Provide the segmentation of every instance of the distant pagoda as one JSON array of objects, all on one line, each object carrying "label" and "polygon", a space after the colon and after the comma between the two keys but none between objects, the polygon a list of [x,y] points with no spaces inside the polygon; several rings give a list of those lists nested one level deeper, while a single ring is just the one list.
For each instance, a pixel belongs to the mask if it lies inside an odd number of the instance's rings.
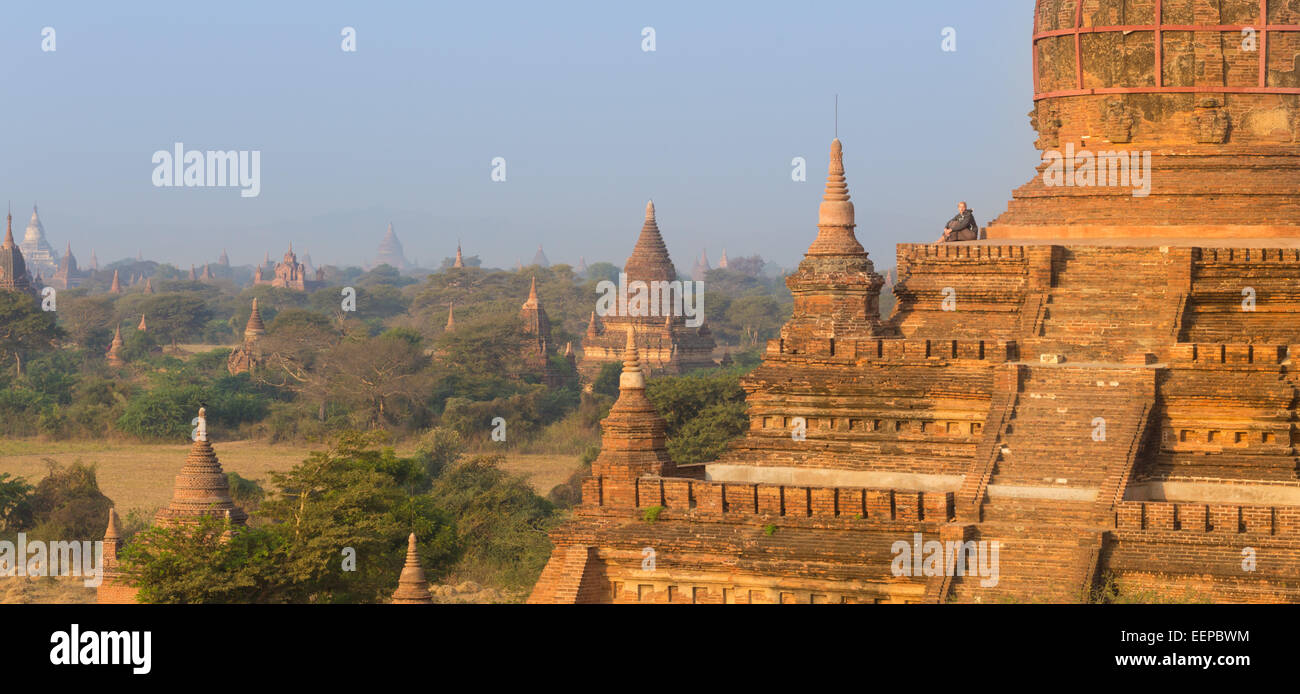
[{"label": "distant pagoda", "polygon": [[7,215],[7,222],[4,240],[0,245],[0,290],[25,293],[34,297],[37,295],[32,279],[28,272],[21,247],[15,243],[12,232],[12,214]]},{"label": "distant pagoda", "polygon": [[532,261],[531,264],[544,268],[548,268],[550,264],[548,259],[544,253],[540,243]]},{"label": "distant pagoda", "polygon": [[29,270],[46,278],[56,273],[59,267],[59,258],[46,239],[43,226],[39,218],[37,209],[34,204],[32,215],[24,237],[24,241],[20,244]]},{"label": "distant pagoda", "polygon": [[391,221],[384,236],[379,245],[377,254],[374,261],[374,267],[386,264],[400,271],[407,271],[410,267],[404,256],[403,248],[394,231]]},{"label": "distant pagoda", "polygon": [[262,356],[259,344],[260,339],[265,333],[265,326],[258,307],[257,298],[252,300],[252,309],[245,328],[243,342],[239,347],[232,351],[228,359],[228,370],[232,375],[245,372],[252,373],[262,363]]},{"label": "distant pagoda", "polygon": [[[580,373],[589,381],[595,378],[604,364],[620,361],[627,332],[634,329],[643,369],[650,373],[682,373],[695,369],[716,366],[711,355],[716,344],[705,324],[695,328],[687,326],[685,316],[630,316],[616,315],[602,316],[603,325],[599,325],[594,314],[582,346],[582,358],[579,364]],[[628,285],[634,282],[672,282],[679,279],[657,225],[655,208],[652,201],[647,203],[644,223],[635,247],[624,268]]]}]

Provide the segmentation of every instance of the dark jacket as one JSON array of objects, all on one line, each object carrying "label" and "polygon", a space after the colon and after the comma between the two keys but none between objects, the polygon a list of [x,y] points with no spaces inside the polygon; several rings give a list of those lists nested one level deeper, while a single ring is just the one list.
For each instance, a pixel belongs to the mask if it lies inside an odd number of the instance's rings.
[{"label": "dark jacket", "polygon": [[962,241],[979,240],[980,230],[971,210],[956,214],[944,227],[952,232],[948,237],[948,241]]}]

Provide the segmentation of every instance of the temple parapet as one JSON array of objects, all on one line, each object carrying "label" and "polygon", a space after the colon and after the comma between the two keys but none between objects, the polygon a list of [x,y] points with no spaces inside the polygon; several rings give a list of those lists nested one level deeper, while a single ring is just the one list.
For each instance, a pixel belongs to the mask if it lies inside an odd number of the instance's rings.
[{"label": "temple parapet", "polygon": [[1155,501],[1125,501],[1117,504],[1115,513],[1116,529],[1123,530],[1177,531],[1192,533],[1216,533],[1231,534],[1254,533],[1269,535],[1300,536],[1300,506],[1265,506],[1186,503]]},{"label": "temple parapet", "polygon": [[1261,263],[1279,263],[1300,265],[1300,248],[1226,248],[1202,247],[1193,249],[1193,260],[1201,264],[1219,263],[1246,264]]},{"label": "temple parapet", "polygon": [[898,244],[898,254],[900,258],[906,257],[910,259],[929,259],[992,261],[1002,260],[1011,261],[1023,261],[1027,253],[1024,245],[972,245],[945,243],[935,243],[933,244]]},{"label": "temple parapet", "polygon": [[811,338],[785,338],[768,340],[766,356],[788,355],[814,358],[846,363],[868,362],[901,364],[963,360],[981,361],[995,364],[1018,360],[1017,342],[1008,340],[942,339],[908,339],[886,338],[867,339]]},{"label": "temple parapet", "polygon": [[1187,366],[1208,367],[1220,366],[1235,370],[1244,365],[1257,365],[1270,368],[1274,370],[1300,349],[1300,345],[1236,344],[1196,344],[1180,343],[1171,348],[1171,366],[1183,367]]},{"label": "temple parapet", "polygon": [[[836,518],[854,520],[916,522],[947,522],[953,518],[953,492],[837,487],[821,487],[702,481],[682,478],[642,477],[632,481],[596,476],[583,481],[583,505],[589,507],[630,511],[657,508],[678,513],[690,513],[691,517],[758,516],[793,518]],[[635,484],[634,506],[623,503],[630,495],[616,493],[615,486]]]}]

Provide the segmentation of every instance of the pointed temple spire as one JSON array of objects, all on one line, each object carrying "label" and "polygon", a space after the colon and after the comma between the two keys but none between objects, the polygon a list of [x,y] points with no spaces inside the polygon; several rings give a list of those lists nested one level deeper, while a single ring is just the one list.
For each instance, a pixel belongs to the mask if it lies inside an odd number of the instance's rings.
[{"label": "pointed temple spire", "polygon": [[257,298],[252,299],[252,308],[244,333],[246,339],[255,339],[265,333],[265,327],[258,305]]},{"label": "pointed temple spire", "polygon": [[405,564],[400,574],[398,585],[392,597],[392,604],[433,604],[433,599],[428,587],[428,582],[418,558],[416,534],[411,533],[408,538],[408,545]]},{"label": "pointed temple spire", "polygon": [[16,245],[12,232],[12,214],[10,210],[7,216],[6,230],[3,243],[0,247],[7,249],[13,249]]},{"label": "pointed temple spire", "polygon": [[445,332],[454,332],[455,328],[454,313],[454,301],[449,304],[448,318],[445,327]]},{"label": "pointed temple spire", "polygon": [[652,200],[646,204],[644,224],[632,253],[625,264],[624,270],[630,282],[635,280],[646,281],[673,281],[677,279],[676,270],[671,260],[657,224],[656,209]]},{"label": "pointed temple spire", "polygon": [[636,479],[645,476],[671,476],[676,469],[666,450],[666,424],[645,393],[645,376],[640,360],[633,326],[627,328],[618,398],[601,424],[602,438],[601,452],[592,465],[592,476],[604,478],[602,496],[610,505],[636,504]]},{"label": "pointed temple spire", "polygon": [[188,279],[191,281],[197,281],[197,276],[195,271],[195,267],[192,263],[189,272]]},{"label": "pointed temple spire", "polygon": [[108,520],[103,540],[103,561],[105,570],[116,566],[118,553],[122,545],[122,540],[120,530],[120,521],[115,508],[110,508],[108,514]]},{"label": "pointed temple spire", "polygon": [[147,327],[145,318],[145,314],[142,313],[141,319],[136,329],[141,332],[147,332]]},{"label": "pointed temple spire", "polygon": [[232,525],[241,526],[246,524],[247,514],[234,503],[230,495],[227,477],[208,439],[205,408],[200,407],[191,450],[175,480],[172,502],[155,515],[155,524],[163,526],[172,526],[197,522],[202,517],[215,517],[228,519]]},{"label": "pointed temple spire", "polygon": [[832,142],[831,159],[825,191],[819,210],[818,233],[795,272],[786,277],[786,284],[792,294],[794,304],[790,320],[783,327],[780,334],[787,347],[800,351],[811,348],[804,340],[814,340],[834,354],[834,339],[878,337],[886,331],[880,316],[879,297],[884,280],[874,269],[874,264],[854,235],[855,215],[844,173],[842,148],[839,139]]},{"label": "pointed temple spire", "polygon": [[729,263],[725,247],[723,247],[721,255],[717,267],[720,269],[727,269],[729,264]]},{"label": "pointed temple spire", "polygon": [[536,279],[534,274],[531,281],[529,295],[522,308],[527,309],[536,309],[539,305],[539,301],[536,288]]},{"label": "pointed temple spire", "polygon": [[639,354],[635,339],[635,332],[630,325],[626,333],[627,337],[625,342],[623,368],[620,378],[620,393],[630,390],[637,389],[645,390],[645,379],[640,365]]},{"label": "pointed temple spire", "polygon": [[109,366],[116,368],[124,366],[125,362],[121,356],[121,351],[124,345],[124,342],[121,335],[121,327],[119,322],[106,357]]},{"label": "pointed temple spire", "polygon": [[832,143],[827,181],[822,202],[819,209],[818,235],[807,252],[808,256],[825,255],[864,255],[864,249],[855,237],[855,211],[849,195],[843,163],[842,143],[836,138]]},{"label": "pointed temple spire", "polygon": [[455,259],[452,268],[464,268],[464,264],[461,245],[460,241],[458,240]]},{"label": "pointed temple spire", "polygon": [[114,508],[110,508],[109,512],[108,521],[104,537],[105,540],[114,539],[120,539],[119,518]]},{"label": "pointed temple spire", "polygon": [[145,293],[152,294],[154,293],[151,282],[151,278],[146,278],[144,290]]},{"label": "pointed temple spire", "polygon": [[119,276],[119,271],[115,268],[109,292],[112,293],[118,294],[122,293],[122,289]]},{"label": "pointed temple spire", "polygon": [[599,336],[603,332],[602,327],[598,321],[595,311],[592,311],[586,333],[589,338],[594,338]]}]

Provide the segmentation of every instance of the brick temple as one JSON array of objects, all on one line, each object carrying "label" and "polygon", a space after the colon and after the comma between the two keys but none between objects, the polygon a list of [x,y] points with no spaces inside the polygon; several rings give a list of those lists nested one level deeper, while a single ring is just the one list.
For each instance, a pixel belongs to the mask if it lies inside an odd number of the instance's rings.
[{"label": "brick temple", "polygon": [[[706,323],[690,328],[684,315],[612,315],[601,317],[592,312],[582,344],[582,356],[578,368],[588,383],[596,378],[604,364],[620,361],[627,332],[634,333],[646,369],[652,373],[680,374],[695,369],[716,366],[711,356],[716,344]],[[634,282],[678,282],[678,273],[671,259],[657,223],[655,207],[652,201],[647,203],[644,222],[632,252],[623,269],[629,286]]]},{"label": "brick temple", "polygon": [[[1075,602],[1097,599],[1103,583],[1144,599],[1261,602],[1300,602],[1300,460],[1297,456],[1300,324],[1300,7],[1280,0],[1211,3],[1203,0],[1040,0],[1034,17],[1034,121],[1045,162],[979,242],[898,245],[895,311],[883,321],[877,309],[882,279],[859,243],[839,141],[834,142],[816,238],[788,284],[794,296],[794,314],[745,381],[750,429],[713,463],[674,466],[665,453],[663,419],[648,405],[635,345],[628,346],[620,399],[603,425],[603,444],[572,520],[552,533],[555,548],[530,602],[810,603]],[[1126,186],[1049,186],[1042,177],[1054,152],[1150,152],[1150,192],[1142,197]],[[996,582],[977,575],[899,570],[899,543],[909,545],[921,541],[1000,547]],[[1255,51],[1238,50],[1247,26],[1256,32]]]}]

